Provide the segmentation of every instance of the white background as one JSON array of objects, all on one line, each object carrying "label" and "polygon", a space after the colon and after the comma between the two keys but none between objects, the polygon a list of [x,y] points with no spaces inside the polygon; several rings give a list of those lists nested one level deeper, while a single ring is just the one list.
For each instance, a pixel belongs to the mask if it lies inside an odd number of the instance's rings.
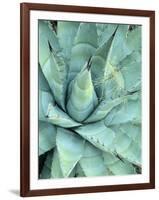
[{"label": "white background", "polygon": [[[20,89],[20,68],[19,63],[20,53],[19,44],[20,46],[19,21],[19,3],[23,1],[15,0],[5,0],[1,2],[0,9],[0,93],[0,157],[0,199],[9,200],[23,199],[19,195],[19,173],[20,169],[19,165],[20,139],[19,135],[20,131],[19,129],[20,111],[20,97],[19,93]],[[120,199],[124,200],[129,199],[129,200],[140,199],[151,199],[155,200],[159,199],[159,137],[157,136],[158,128],[157,120],[159,112],[158,107],[156,103],[156,170],[156,186],[156,190],[127,191],[121,192],[111,192],[105,193],[87,194],[43,197],[36,197],[33,199],[45,199],[62,200],[60,199],[69,200],[101,200],[105,199],[112,200]],[[83,0],[44,0],[34,0],[34,2],[38,2],[79,5],[95,6],[116,7],[138,9],[149,9],[156,10],[156,35],[159,35],[159,0]],[[159,92],[157,93],[159,82],[159,71],[158,69],[159,59],[156,59],[156,102],[159,101]],[[156,58],[159,51],[159,41],[157,36],[156,39]]]}]

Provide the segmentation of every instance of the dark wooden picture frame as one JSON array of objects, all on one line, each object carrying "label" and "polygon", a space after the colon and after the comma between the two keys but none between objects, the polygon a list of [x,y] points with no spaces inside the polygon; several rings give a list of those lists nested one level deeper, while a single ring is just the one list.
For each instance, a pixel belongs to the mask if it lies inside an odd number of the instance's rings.
[{"label": "dark wooden picture frame", "polygon": [[[95,7],[68,6],[60,5],[25,3],[21,3],[20,7],[21,15],[21,63],[20,61],[21,67],[21,106],[21,144],[20,148],[21,148],[20,156],[21,162],[20,166],[21,170],[20,177],[20,195],[24,197],[30,196],[45,195],[55,195],[66,194],[85,193],[102,192],[111,191],[133,190],[146,189],[150,189],[155,187],[155,11],[139,10],[135,10]],[[129,16],[148,17],[150,20],[150,64],[149,62],[150,70],[150,131],[149,129],[150,137],[149,143],[150,145],[150,169],[149,173],[150,175],[150,179],[149,183],[121,184],[123,185],[106,185],[98,186],[66,188],[52,189],[47,189],[31,190],[30,187],[30,10],[47,11],[52,11],[69,12],[82,13],[105,14],[110,15]]]}]

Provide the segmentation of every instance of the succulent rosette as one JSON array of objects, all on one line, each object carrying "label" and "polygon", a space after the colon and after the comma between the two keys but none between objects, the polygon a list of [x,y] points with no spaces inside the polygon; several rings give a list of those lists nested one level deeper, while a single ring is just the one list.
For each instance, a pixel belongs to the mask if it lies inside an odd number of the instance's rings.
[{"label": "succulent rosette", "polygon": [[39,178],[43,179],[52,178],[83,177],[100,176],[121,175],[136,174],[141,173],[142,164],[141,161],[141,26],[135,25],[127,25],[71,22],[39,20]]}]

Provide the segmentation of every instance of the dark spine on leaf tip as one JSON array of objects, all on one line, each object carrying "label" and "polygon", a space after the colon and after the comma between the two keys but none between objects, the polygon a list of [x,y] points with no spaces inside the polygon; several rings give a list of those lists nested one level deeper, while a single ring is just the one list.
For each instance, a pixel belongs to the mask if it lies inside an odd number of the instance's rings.
[{"label": "dark spine on leaf tip", "polygon": [[88,72],[90,70],[92,62],[91,60],[92,56],[90,56],[88,60],[87,66]]}]

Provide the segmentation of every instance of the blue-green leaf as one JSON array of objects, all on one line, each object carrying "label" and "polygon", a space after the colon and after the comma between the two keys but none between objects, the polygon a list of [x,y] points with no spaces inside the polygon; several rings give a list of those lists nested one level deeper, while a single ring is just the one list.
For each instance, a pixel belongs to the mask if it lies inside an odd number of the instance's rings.
[{"label": "blue-green leaf", "polygon": [[49,123],[44,122],[40,121],[39,122],[39,155],[40,155],[50,150],[55,147],[56,143],[56,130],[55,126],[54,126]]},{"label": "blue-green leaf", "polygon": [[118,67],[120,70],[123,76],[125,85],[125,89],[128,91],[132,92],[140,89],[138,88],[141,87],[141,56],[139,52],[135,51],[133,53],[129,55],[123,60],[119,63]]},{"label": "blue-green leaf", "polygon": [[[122,137],[127,138],[127,142],[124,146],[126,147],[127,145],[127,143],[129,147],[123,150],[120,150],[119,147],[118,148],[119,150],[117,150],[120,155],[131,162],[137,165],[141,166],[141,126],[139,123],[138,125],[131,123],[125,123],[123,124],[115,125],[111,126],[111,129],[115,132],[122,138],[121,140],[122,142],[126,140],[122,139],[124,138]],[[117,143],[116,141],[116,146],[123,146],[122,145],[119,138],[115,138],[119,141]]]},{"label": "blue-green leaf", "polygon": [[111,100],[104,100],[100,102],[100,103],[94,111],[84,122],[85,123],[95,122],[100,120],[104,119],[109,112],[115,107],[125,101],[128,97],[129,96],[124,96]]},{"label": "blue-green leaf", "polygon": [[118,25],[118,27],[114,37],[113,43],[111,47],[111,50],[109,54],[109,59],[108,57],[107,63],[109,62],[110,65],[115,66],[128,55],[132,52],[131,48],[130,50],[127,44],[127,35],[129,26],[127,25]]},{"label": "blue-green leaf", "polygon": [[108,175],[108,172],[104,164],[102,155],[102,151],[101,151],[92,145],[88,142],[86,142],[85,147],[84,153],[82,157],[79,162],[82,169],[84,173],[87,177],[94,176],[101,176]]},{"label": "blue-green leaf", "polygon": [[[138,144],[133,141],[125,134],[121,135],[116,139],[115,147],[118,154],[122,157],[126,159],[130,162],[135,164],[136,165],[141,166],[141,149]],[[124,147],[126,148],[121,148],[122,145],[126,145]]]},{"label": "blue-green leaf", "polygon": [[126,159],[130,162],[140,167],[141,167],[142,163],[141,147],[136,142],[132,141],[131,145],[130,145],[128,150],[127,148],[127,150],[123,152],[121,156]]},{"label": "blue-green leaf", "polygon": [[62,50],[67,61],[69,61],[71,56],[71,50],[73,45],[74,39],[78,29],[79,25],[79,23],[78,22],[74,22],[58,21],[57,26],[57,35],[59,39],[60,46],[62,47]]},{"label": "blue-green leaf", "polygon": [[136,25],[134,29],[133,27],[133,30],[129,31],[127,35],[127,44],[130,50],[131,49],[133,51],[141,51],[141,44],[142,38],[141,40],[142,35],[141,30],[142,32],[142,28],[141,25]]},{"label": "blue-green leaf", "polygon": [[62,178],[65,176],[63,176],[61,168],[59,159],[59,155],[57,151],[57,148],[55,148],[54,153],[52,158],[51,171],[51,178]]},{"label": "blue-green leaf", "polygon": [[[127,25],[119,25],[114,37],[111,48],[110,49],[109,54],[107,58],[106,67],[107,70],[105,78],[105,98],[109,98],[109,95],[112,99],[122,93],[122,90],[126,90],[133,91],[140,87],[141,78],[140,75],[141,68],[140,57],[140,50],[139,46],[141,46],[141,31],[139,27],[134,30],[140,30],[138,31],[134,31],[130,32],[129,30],[129,26]],[[134,39],[134,47],[133,44],[133,37]],[[135,61],[138,60],[138,62]]]},{"label": "blue-green leaf", "polygon": [[117,64],[124,58],[131,53],[131,52],[127,46],[126,41],[126,35],[128,30],[128,26],[126,25],[120,25],[115,31],[113,35],[112,34],[113,39],[106,58],[105,67],[105,71],[104,75],[102,79],[103,86],[104,88],[103,92],[104,94],[103,95],[105,99],[115,98],[125,89],[125,85],[123,76],[121,72],[117,67]]},{"label": "blue-green leaf", "polygon": [[87,118],[88,116],[93,110],[97,104],[97,99],[93,86],[91,78],[91,74],[86,65],[86,68],[81,71],[77,76],[75,80],[73,81],[72,86],[72,90],[70,96],[68,100],[67,106],[67,110],[70,116],[74,119],[79,122],[81,122]]},{"label": "blue-green leaf", "polygon": [[46,116],[47,111],[49,102],[54,104],[54,99],[47,81],[42,71],[40,66],[39,65],[38,71],[39,77],[38,75],[39,79],[39,120],[46,121],[47,121]]},{"label": "blue-green leaf", "polygon": [[135,169],[131,163],[125,160],[121,160],[116,156],[113,154],[106,152],[104,152],[103,154],[104,160],[104,162],[107,168],[115,175],[123,175],[132,174],[136,174],[136,173]]},{"label": "blue-green leaf", "polygon": [[63,111],[56,105],[49,104],[48,106],[47,115],[46,113],[47,119],[47,121],[55,125],[56,125],[66,128],[74,127],[82,125],[81,124],[75,121],[71,118],[70,118],[68,114]]},{"label": "blue-green leaf", "polygon": [[39,90],[39,120],[43,121],[47,121],[47,120],[46,116],[48,108],[48,106],[51,102],[51,104],[54,103],[54,100],[50,92],[43,91]]},{"label": "blue-green leaf", "polygon": [[72,170],[73,170],[77,163],[81,158],[84,150],[84,145],[85,141],[73,132],[72,132],[69,130],[61,128],[57,128],[57,135],[56,140],[57,148],[59,156],[60,164],[62,171],[64,177],[68,177]]},{"label": "blue-green leaf", "polygon": [[135,93],[132,95],[130,95],[129,99],[124,102],[118,106],[116,107],[106,116],[105,121],[106,125],[109,126],[110,126],[123,123],[131,122],[135,124],[137,124],[141,122],[141,102],[140,95],[139,93]]},{"label": "blue-green leaf", "polygon": [[[72,49],[70,65],[69,70],[69,81],[71,81],[81,70],[83,66],[94,53],[97,47],[97,32],[96,25],[93,23],[80,23],[75,39],[74,44]],[[91,38],[90,36],[91,34]]]},{"label": "blue-green leaf", "polygon": [[47,117],[47,121],[55,125],[60,125],[58,126],[68,128],[73,127],[80,126],[81,124],[75,121],[71,118],[70,118],[68,114],[63,111],[56,105],[49,104],[48,106],[47,115],[46,113]]},{"label": "blue-green leaf", "polygon": [[115,134],[111,129],[106,127],[103,121],[99,121],[99,122],[87,124],[75,129],[74,128],[75,132],[76,132],[91,143],[98,148],[104,151],[114,151],[112,144],[114,142]]},{"label": "blue-green leaf", "polygon": [[109,56],[109,52],[111,48],[112,43],[114,38],[114,34],[113,34],[108,41],[107,41],[101,46],[97,49],[94,55],[91,60],[91,70],[93,83],[94,85],[99,98],[102,98],[103,96],[104,90],[104,86],[105,80],[107,69],[106,70],[107,64],[106,66],[107,59]]},{"label": "blue-green leaf", "polygon": [[133,140],[135,141],[133,142],[140,143],[139,140],[138,142],[139,136],[141,136],[141,125],[139,124],[134,124],[131,122],[127,123],[124,123],[111,126],[111,129],[115,132],[126,134]]},{"label": "blue-green leaf", "polygon": [[38,21],[39,25],[39,61],[41,66],[43,66],[47,61],[50,55],[50,51],[48,43],[48,40],[50,44],[54,50],[59,51],[60,51],[60,46],[58,40],[58,39],[55,33],[52,29],[48,21],[40,20]]},{"label": "blue-green leaf", "polygon": [[62,56],[57,54],[56,55],[54,51],[50,52],[50,56],[46,63],[42,66],[42,70],[48,82],[53,94],[55,99],[59,106],[60,105],[65,111],[65,99],[66,91],[67,71],[67,67]]},{"label": "blue-green leaf", "polygon": [[98,45],[100,46],[104,44],[104,43],[108,41],[113,34],[115,30],[117,27],[117,25],[115,24],[103,24],[99,23],[101,24],[96,24],[97,28],[98,38]]},{"label": "blue-green leaf", "polygon": [[38,75],[39,81],[38,79],[39,89],[43,91],[50,92],[51,91],[48,83],[41,69],[40,64],[38,67]]},{"label": "blue-green leaf", "polygon": [[141,148],[140,146],[142,145],[138,145],[132,138],[127,135],[129,134],[121,133],[119,130],[114,142],[115,150],[119,156],[138,166],[141,166]]}]

